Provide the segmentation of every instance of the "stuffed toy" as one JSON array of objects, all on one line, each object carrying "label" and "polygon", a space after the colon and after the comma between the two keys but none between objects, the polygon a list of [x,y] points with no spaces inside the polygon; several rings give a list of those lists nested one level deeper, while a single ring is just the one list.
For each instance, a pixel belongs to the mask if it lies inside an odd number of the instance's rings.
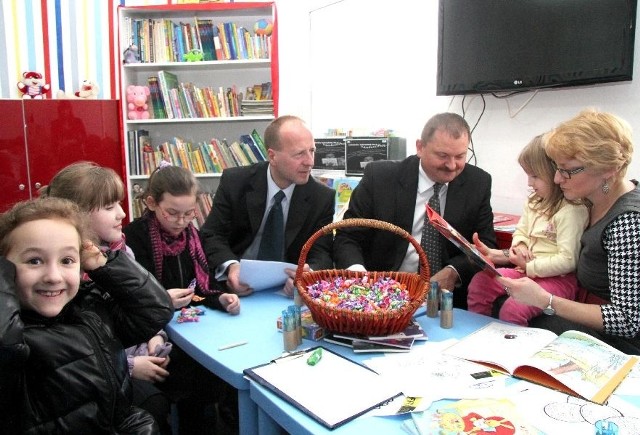
[{"label": "stuffed toy", "polygon": [[137,46],[138,45],[132,44],[123,52],[123,62],[124,64],[133,63],[139,63],[140,61],[139,50]]},{"label": "stuffed toy", "polygon": [[97,99],[100,89],[97,83],[91,80],[85,80],[81,83],[80,90],[74,93],[66,93],[62,90],[59,90],[57,94],[57,99]]},{"label": "stuffed toy", "polygon": [[23,99],[31,98],[32,99],[44,99],[46,93],[50,92],[50,85],[46,84],[42,74],[33,71],[23,72],[23,78],[17,85],[18,89],[23,95]]},{"label": "stuffed toy", "polygon": [[150,94],[148,86],[129,85],[126,90],[126,97],[128,112],[128,118],[132,120],[141,119],[150,119],[148,108],[147,100]]}]

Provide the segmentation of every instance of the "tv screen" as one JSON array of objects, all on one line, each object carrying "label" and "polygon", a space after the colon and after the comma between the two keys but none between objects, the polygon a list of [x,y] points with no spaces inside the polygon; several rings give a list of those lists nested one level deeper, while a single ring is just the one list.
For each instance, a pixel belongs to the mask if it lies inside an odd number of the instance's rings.
[{"label": "tv screen", "polygon": [[535,89],[549,87],[573,86],[632,79],[637,0],[439,0],[439,27],[437,77],[437,95],[454,95]]}]

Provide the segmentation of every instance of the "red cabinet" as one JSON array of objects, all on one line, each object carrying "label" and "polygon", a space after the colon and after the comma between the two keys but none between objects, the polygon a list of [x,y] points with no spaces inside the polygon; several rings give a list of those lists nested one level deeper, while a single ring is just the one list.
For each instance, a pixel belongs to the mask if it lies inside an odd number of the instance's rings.
[{"label": "red cabinet", "polygon": [[0,100],[0,115],[2,119],[2,129],[0,129],[0,212],[4,211],[17,201],[37,197],[39,188],[47,184],[59,169],[71,163],[81,160],[87,160],[115,169],[124,180],[123,148],[120,139],[119,110],[119,100]]}]

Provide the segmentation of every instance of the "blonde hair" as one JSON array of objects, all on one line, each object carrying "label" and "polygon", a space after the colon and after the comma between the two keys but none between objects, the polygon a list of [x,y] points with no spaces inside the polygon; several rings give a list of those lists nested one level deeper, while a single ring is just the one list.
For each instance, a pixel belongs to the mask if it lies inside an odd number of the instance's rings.
[{"label": "blonde hair", "polygon": [[562,123],[544,136],[546,153],[554,160],[563,159],[569,160],[575,159],[581,162],[587,167],[592,168],[599,172],[604,172],[614,169],[618,170],[612,178],[617,182],[624,178],[633,154],[632,129],[626,121],[610,113],[600,112],[594,109],[586,109],[573,118]]},{"label": "blonde hair", "polygon": [[82,211],[87,212],[100,209],[110,204],[122,201],[125,195],[124,185],[120,177],[113,169],[100,166],[92,162],[82,161],[67,166],[58,172],[53,178],[48,186],[43,187],[40,191],[40,197],[55,197],[68,199],[76,203]]},{"label": "blonde hair", "polygon": [[554,182],[554,178],[556,170],[551,159],[546,154],[544,146],[543,135],[538,135],[531,140],[521,151],[518,157],[518,162],[526,173],[536,176],[544,181],[549,187],[549,195],[545,198],[540,197],[534,193],[528,197],[528,203],[531,208],[551,218],[561,208],[564,198],[563,193],[559,186]]},{"label": "blonde hair", "polygon": [[56,220],[67,222],[77,230],[79,237],[79,249],[81,244],[82,240],[92,238],[86,213],[81,212],[77,204],[69,200],[60,198],[40,198],[16,203],[10,210],[0,215],[0,255],[6,256],[14,243],[11,236],[12,232],[21,225],[33,221],[45,219]]}]

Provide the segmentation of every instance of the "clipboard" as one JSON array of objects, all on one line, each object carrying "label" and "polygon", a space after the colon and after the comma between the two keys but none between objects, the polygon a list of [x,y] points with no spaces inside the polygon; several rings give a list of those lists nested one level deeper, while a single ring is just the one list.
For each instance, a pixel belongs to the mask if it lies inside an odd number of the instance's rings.
[{"label": "clipboard", "polygon": [[[384,381],[379,374],[328,349],[321,346],[316,346],[272,361],[266,364],[243,370],[245,375],[276,394],[328,428],[333,429],[396,397],[401,394],[400,388],[392,383]],[[322,358],[316,365],[309,365],[306,360],[318,348],[322,349]]]},{"label": "clipboard", "polygon": [[480,268],[496,276],[502,276],[493,263],[486,257],[472,244],[454,228],[440,215],[427,204],[426,207],[426,212],[429,220],[434,227],[447,239],[464,252],[471,261]]}]

